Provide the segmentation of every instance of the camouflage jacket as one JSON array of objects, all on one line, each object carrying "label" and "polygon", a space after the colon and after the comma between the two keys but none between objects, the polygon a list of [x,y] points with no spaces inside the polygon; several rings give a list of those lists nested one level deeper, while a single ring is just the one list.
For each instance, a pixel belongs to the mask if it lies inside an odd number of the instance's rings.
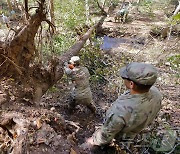
[{"label": "camouflage jacket", "polygon": [[89,84],[89,79],[90,75],[88,69],[86,67],[78,66],[80,67],[75,67],[75,68],[71,70],[69,69],[65,69],[67,75],[69,76],[72,81],[74,85],[74,88],[72,94],[75,99],[82,99],[92,97],[92,95]]},{"label": "camouflage jacket", "polygon": [[161,95],[157,88],[153,87],[151,87],[150,91],[146,93],[142,94],[136,94],[132,95],[128,92],[118,97],[118,99],[117,99],[106,113],[105,121],[102,127],[93,134],[93,139],[95,144],[97,145],[101,145],[109,143],[112,139],[120,136],[122,137],[124,136],[128,138],[134,138],[137,133],[138,133],[144,128],[150,124],[157,115],[161,107],[162,96]]}]

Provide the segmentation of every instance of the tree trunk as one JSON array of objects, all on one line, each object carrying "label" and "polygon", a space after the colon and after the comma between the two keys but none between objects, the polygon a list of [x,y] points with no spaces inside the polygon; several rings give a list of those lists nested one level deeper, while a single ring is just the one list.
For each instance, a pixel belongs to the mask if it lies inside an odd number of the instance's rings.
[{"label": "tree trunk", "polygon": [[179,4],[176,8],[173,14],[174,15],[176,15],[180,10],[180,2],[179,0]]},{"label": "tree trunk", "polygon": [[107,16],[107,13],[101,5],[100,5],[98,0],[95,0],[102,13],[102,14]]},{"label": "tree trunk", "polygon": [[7,3],[9,7],[10,11],[14,10],[12,8],[12,6],[10,0],[7,0]]},{"label": "tree trunk", "polygon": [[54,12],[54,0],[50,0],[49,4],[50,6],[50,12],[51,22],[54,26],[55,25],[55,21]]},{"label": "tree trunk", "polygon": [[0,76],[7,75],[12,75],[16,76],[24,74],[22,73],[27,73],[27,71],[29,67],[30,62],[34,61],[36,50],[34,42],[34,38],[42,21],[46,21],[46,14],[43,12],[44,8],[44,4],[45,0],[41,0],[41,2],[38,9],[34,15],[30,17],[29,21],[28,19],[28,24],[23,26],[17,30],[15,35],[13,39],[11,41],[2,43],[0,45],[0,62],[4,64],[1,66],[0,71],[1,72]]},{"label": "tree trunk", "polygon": [[86,22],[88,26],[90,22],[89,17],[90,13],[89,15],[89,0],[85,0],[85,4],[86,12]]}]

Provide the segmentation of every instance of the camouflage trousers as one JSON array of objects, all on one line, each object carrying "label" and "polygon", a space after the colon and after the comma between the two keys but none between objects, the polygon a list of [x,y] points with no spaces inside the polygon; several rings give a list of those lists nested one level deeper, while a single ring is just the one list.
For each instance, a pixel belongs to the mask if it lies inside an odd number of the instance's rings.
[{"label": "camouflage trousers", "polygon": [[74,110],[76,106],[76,105],[81,104],[87,106],[87,108],[91,110],[91,112],[95,113],[96,112],[96,108],[94,102],[92,98],[92,94],[90,88],[91,87],[86,87],[88,88],[73,88],[71,92],[71,98],[69,106],[70,110]]},{"label": "camouflage trousers", "polygon": [[96,112],[96,108],[92,99],[93,98],[84,98],[80,99],[76,98],[75,100],[75,98],[71,98],[71,100],[69,104],[69,106],[70,110],[74,110],[76,106],[76,105],[81,104],[87,106],[87,108],[91,110],[91,112],[95,113]]}]

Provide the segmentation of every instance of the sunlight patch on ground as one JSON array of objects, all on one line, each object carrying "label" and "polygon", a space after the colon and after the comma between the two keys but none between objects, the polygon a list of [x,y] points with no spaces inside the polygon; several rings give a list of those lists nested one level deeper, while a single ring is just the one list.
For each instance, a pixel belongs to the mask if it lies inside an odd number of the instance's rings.
[{"label": "sunlight patch on ground", "polygon": [[8,33],[8,31],[4,29],[0,29],[0,41],[4,41]]}]

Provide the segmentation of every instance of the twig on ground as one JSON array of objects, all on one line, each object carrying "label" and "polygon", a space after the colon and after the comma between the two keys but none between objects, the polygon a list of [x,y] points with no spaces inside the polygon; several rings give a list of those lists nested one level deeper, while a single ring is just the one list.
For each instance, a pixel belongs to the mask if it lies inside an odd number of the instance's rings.
[{"label": "twig on ground", "polygon": [[65,121],[65,122],[72,126],[76,127],[75,133],[77,133],[79,131],[80,127],[81,126],[77,126],[80,124],[72,121],[66,120]]},{"label": "twig on ground", "polygon": [[8,57],[2,54],[1,55],[1,56],[7,59],[11,64],[15,66],[15,68],[20,75],[22,75],[22,71],[19,69],[22,67],[19,66]]}]

